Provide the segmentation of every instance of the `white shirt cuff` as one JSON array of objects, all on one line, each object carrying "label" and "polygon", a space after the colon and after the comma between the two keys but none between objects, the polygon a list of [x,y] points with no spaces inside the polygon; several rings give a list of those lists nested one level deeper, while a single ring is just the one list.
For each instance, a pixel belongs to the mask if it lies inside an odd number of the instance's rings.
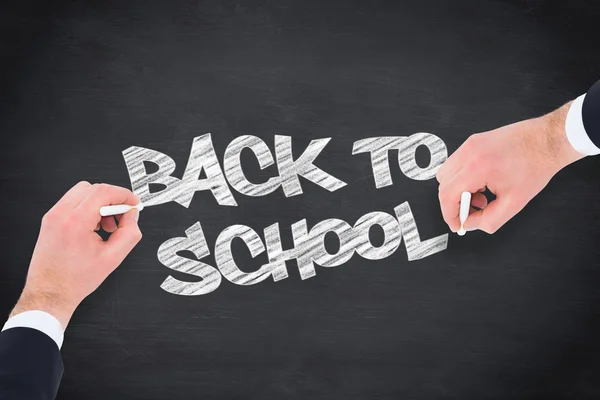
[{"label": "white shirt cuff", "polygon": [[45,334],[55,341],[59,349],[61,348],[63,342],[64,336],[63,328],[60,322],[54,317],[46,312],[34,310],[32,311],[28,311],[21,313],[9,318],[2,329],[2,331],[13,328],[22,327],[35,329]]},{"label": "white shirt cuff", "polygon": [[600,154],[600,149],[592,141],[589,137],[584,127],[582,115],[582,107],[586,95],[584,94],[573,101],[566,118],[565,126],[567,139],[574,149],[580,153],[587,156]]}]

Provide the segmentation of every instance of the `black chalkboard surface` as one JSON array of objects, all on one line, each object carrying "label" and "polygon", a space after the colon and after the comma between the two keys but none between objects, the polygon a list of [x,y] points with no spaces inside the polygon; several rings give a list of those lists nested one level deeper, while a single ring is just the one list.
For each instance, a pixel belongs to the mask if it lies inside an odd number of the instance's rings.
[{"label": "black chalkboard surface", "polygon": [[[0,312],[7,315],[20,293],[42,215],[79,179],[132,187],[122,151],[135,147],[150,149],[170,157],[176,165],[172,177],[183,178],[195,138],[208,134],[218,161],[211,171],[222,170],[228,145],[246,134],[265,145],[272,160],[263,170],[251,150],[240,151],[240,164],[249,181],[259,184],[279,175],[275,143],[287,141],[296,160],[314,140],[331,138],[314,160],[315,167],[347,184],[331,192],[305,176],[298,179],[302,193],[288,197],[280,185],[261,197],[243,194],[223,180],[238,206],[221,205],[210,190],[196,191],[186,207],[172,201],[146,208],[139,219],[144,239],[118,270],[80,307],[67,330],[63,353],[65,372],[58,399],[506,399],[597,398],[600,394],[600,222],[600,160],[588,157],[558,174],[538,197],[494,236],[473,232],[461,238],[449,233],[439,210],[436,179],[412,180],[397,161],[398,150],[389,150],[389,184],[377,188],[370,153],[352,154],[356,141],[378,137],[409,137],[420,132],[437,136],[450,154],[471,134],[548,112],[585,91],[600,75],[599,5],[592,1],[443,0],[435,1],[324,1],[320,0],[32,2],[24,0],[4,8],[1,18],[0,163]],[[395,208],[406,203],[422,242],[441,236],[435,251],[411,258],[406,234],[396,250],[374,261],[355,253],[335,266],[314,265],[314,273],[303,276],[298,261],[285,261],[286,278],[267,275],[261,282],[248,277],[268,261],[263,230],[277,222],[283,251],[294,247],[292,225],[305,220],[308,231],[327,219],[343,220],[351,227],[362,217],[373,212],[386,213],[397,227]],[[201,278],[165,267],[156,254],[166,241],[187,236],[185,232],[199,222],[206,245],[200,256],[184,248],[179,257],[208,265],[221,282],[208,293],[184,292]],[[232,239],[230,255],[238,266],[232,283],[216,266],[215,245],[223,231],[240,224],[257,233],[255,258],[241,239]],[[424,145],[411,152],[419,169],[435,161]],[[340,249],[335,234],[322,234],[320,243],[331,255]],[[164,288],[167,278],[188,284],[175,295]],[[366,233],[376,247],[384,242],[381,227]]]}]

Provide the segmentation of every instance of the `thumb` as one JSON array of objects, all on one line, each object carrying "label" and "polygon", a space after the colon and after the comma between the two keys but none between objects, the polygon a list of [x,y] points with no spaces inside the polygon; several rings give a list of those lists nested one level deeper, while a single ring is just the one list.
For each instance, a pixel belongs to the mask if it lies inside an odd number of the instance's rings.
[{"label": "thumb", "polygon": [[136,209],[132,209],[121,217],[117,228],[110,236],[106,244],[106,255],[110,261],[113,271],[121,263],[142,238],[142,234],[138,225],[139,211]]},{"label": "thumb", "polygon": [[509,196],[506,195],[502,197],[498,197],[481,210],[474,211],[470,214],[465,222],[464,227],[466,231],[478,229],[486,232],[489,234],[493,234],[520,210],[515,208]]}]

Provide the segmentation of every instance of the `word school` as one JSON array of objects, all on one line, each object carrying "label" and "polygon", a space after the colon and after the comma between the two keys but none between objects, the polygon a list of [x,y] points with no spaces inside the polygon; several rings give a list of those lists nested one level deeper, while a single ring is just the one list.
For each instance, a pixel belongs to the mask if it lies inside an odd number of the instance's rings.
[{"label": "word school", "polygon": [[[404,238],[408,261],[420,259],[447,249],[448,234],[421,241],[409,203],[405,202],[394,209],[395,216],[382,212],[371,212],[359,218],[353,226],[340,219],[329,219],[319,222],[309,230],[306,218],[291,225],[294,247],[283,251],[278,222],[264,229],[264,242],[255,230],[245,225],[232,225],[219,234],[214,246],[216,268],[199,261],[211,254],[199,221],[185,231],[186,236],[167,240],[159,248],[157,254],[159,262],[174,271],[202,278],[200,282],[186,282],[169,276],[160,287],[167,292],[179,295],[202,295],[217,290],[223,277],[237,285],[254,285],[272,276],[275,282],[289,277],[285,261],[296,260],[302,281],[316,275],[314,264],[326,267],[336,267],[346,262],[356,253],[367,260],[378,260],[389,256],[396,251]],[[172,176],[176,166],[172,158],[155,150],[134,146],[123,151],[133,191],[145,206],[153,206],[172,201],[188,208],[196,191],[210,191],[220,206],[238,206],[229,185],[240,194],[256,197],[266,195],[281,187],[286,198],[303,194],[299,176],[303,177],[332,193],[348,184],[315,166],[314,162],[331,138],[312,140],[300,157],[293,159],[292,137],[275,135],[275,158],[263,139],[250,135],[240,136],[231,141],[224,154],[222,168],[216,155],[210,133],[194,138],[186,169],[181,179]],[[426,180],[434,178],[438,169],[447,158],[447,148],[440,138],[430,133],[416,133],[410,136],[376,137],[359,140],[354,143],[352,154],[370,153],[375,188],[393,185],[389,167],[389,153],[393,150],[398,152],[398,164],[404,175],[412,180]],[[236,264],[231,249],[231,243],[236,237],[244,241],[254,259],[266,251],[268,262],[252,273],[243,272]],[[252,150],[262,170],[276,163],[278,174],[261,183],[249,182],[241,166],[241,152],[245,149]],[[431,155],[428,167],[420,167],[416,161],[416,151],[419,146],[425,146]],[[378,226],[384,231],[384,243],[377,247],[370,242],[369,232],[373,226]],[[325,236],[329,233],[336,234],[340,247],[334,255],[325,249]],[[186,250],[191,251],[198,260],[185,258],[176,253]],[[148,174],[145,165],[149,162],[157,165],[157,171]],[[163,185],[163,190],[151,192],[150,187],[153,183]],[[200,174],[204,171],[206,177],[200,180]]]},{"label": "word school", "polygon": [[[264,229],[264,242],[255,230],[245,225],[233,225],[223,230],[216,239],[214,249],[215,261],[219,270],[203,262],[182,257],[176,253],[184,250],[191,251],[199,260],[211,254],[200,223],[198,222],[185,231],[186,237],[169,239],[158,248],[158,259],[165,266],[175,271],[202,278],[201,282],[185,282],[170,276],[162,283],[161,288],[172,294],[191,296],[210,293],[220,286],[223,277],[236,285],[255,285],[271,276],[275,282],[289,277],[285,261],[296,260],[302,281],[316,275],[314,263],[324,267],[335,267],[343,264],[352,258],[355,252],[366,260],[379,260],[387,257],[394,253],[404,238],[408,261],[417,260],[445,250],[447,246],[448,233],[422,242],[408,201],[394,208],[395,218],[386,212],[372,212],[363,216],[352,226],[340,219],[327,219],[317,224],[308,231],[306,218],[291,225],[294,247],[283,251],[278,222]],[[239,269],[231,250],[231,243],[236,238],[243,240],[253,259],[262,254],[266,250],[268,262],[264,264],[256,271],[248,273]],[[384,233],[384,243],[377,247],[370,242],[369,233],[373,226],[380,226]],[[339,250],[331,255],[325,247],[325,236],[329,233],[334,233],[339,243]]]}]

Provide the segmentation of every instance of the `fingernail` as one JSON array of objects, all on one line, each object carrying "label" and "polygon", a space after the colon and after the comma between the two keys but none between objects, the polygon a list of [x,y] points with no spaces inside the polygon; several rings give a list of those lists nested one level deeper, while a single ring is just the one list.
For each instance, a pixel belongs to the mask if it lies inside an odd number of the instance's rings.
[{"label": "fingernail", "polygon": [[477,228],[475,227],[469,227],[471,228],[466,228],[466,231],[469,232],[477,230]]},{"label": "fingernail", "polygon": [[139,219],[139,210],[135,209],[134,210],[134,218],[136,222],[137,223]]}]

